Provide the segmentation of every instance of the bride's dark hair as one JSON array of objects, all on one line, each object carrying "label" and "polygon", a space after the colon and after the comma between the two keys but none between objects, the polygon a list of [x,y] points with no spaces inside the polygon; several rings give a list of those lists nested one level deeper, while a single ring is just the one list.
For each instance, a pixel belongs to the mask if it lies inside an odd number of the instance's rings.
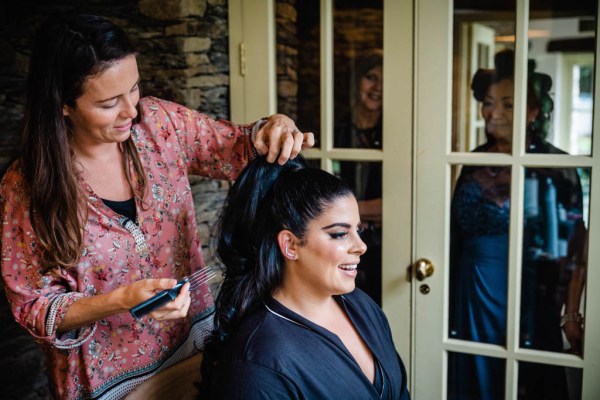
[{"label": "bride's dark hair", "polygon": [[305,237],[307,227],[311,221],[318,217],[340,197],[353,196],[350,187],[340,179],[320,169],[307,167],[302,157],[298,156],[282,166],[275,163],[268,163],[263,156],[253,160],[242,172],[229,192],[217,226],[218,232],[217,254],[224,265],[224,278],[215,301],[214,330],[205,345],[202,366],[202,391],[205,395],[210,392],[210,382],[222,347],[243,317],[264,302],[281,285],[285,263],[277,242],[277,235],[283,229],[289,230],[302,241]]}]

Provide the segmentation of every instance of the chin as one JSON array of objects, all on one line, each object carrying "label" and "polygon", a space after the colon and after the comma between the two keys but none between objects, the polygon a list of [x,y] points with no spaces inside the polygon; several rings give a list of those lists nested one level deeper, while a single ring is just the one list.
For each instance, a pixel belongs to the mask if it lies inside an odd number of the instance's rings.
[{"label": "chin", "polygon": [[126,133],[121,133],[117,135],[114,136],[114,141],[120,143],[124,142],[131,136],[131,132],[124,132]]},{"label": "chin", "polygon": [[340,291],[339,295],[342,295],[347,294],[353,292],[356,288],[355,284],[354,286],[353,284],[350,288],[350,286],[346,287]]}]

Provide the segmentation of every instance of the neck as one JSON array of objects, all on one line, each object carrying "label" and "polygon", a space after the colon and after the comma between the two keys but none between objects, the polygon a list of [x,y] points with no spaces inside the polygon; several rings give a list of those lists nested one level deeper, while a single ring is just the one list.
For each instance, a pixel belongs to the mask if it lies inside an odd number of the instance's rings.
[{"label": "neck", "polygon": [[276,291],[273,297],[282,304],[289,309],[309,320],[317,324],[321,325],[329,319],[333,311],[338,308],[337,304],[331,295],[322,297],[312,295],[299,290],[291,290],[284,284]]},{"label": "neck", "polygon": [[495,152],[509,154],[512,152],[512,141],[510,140],[499,140],[497,139],[492,147],[489,151],[491,152]]},{"label": "neck", "polygon": [[381,109],[373,110],[368,110],[363,107],[357,106],[354,111],[353,116],[353,123],[357,128],[362,129],[367,129],[376,126],[380,119],[381,115]]},{"label": "neck", "polygon": [[106,143],[90,146],[92,145],[84,145],[75,141],[73,144],[74,151],[77,158],[80,162],[87,163],[112,163],[116,160],[121,160],[122,156],[122,149],[120,143]]}]

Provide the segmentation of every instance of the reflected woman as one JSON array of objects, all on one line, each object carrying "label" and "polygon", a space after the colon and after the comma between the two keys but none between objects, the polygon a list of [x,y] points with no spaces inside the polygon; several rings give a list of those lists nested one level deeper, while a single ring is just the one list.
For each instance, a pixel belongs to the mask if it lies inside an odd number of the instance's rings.
[{"label": "reflected woman", "polygon": [[[581,352],[581,317],[578,313],[585,270],[585,229],[582,218],[583,198],[579,177],[575,168],[527,168],[525,172],[525,202],[520,335],[520,345],[527,348],[563,352],[561,329],[561,310],[565,305],[567,312],[563,326],[571,345],[571,352]],[[506,346],[508,256],[511,170],[505,166],[465,166],[459,176],[452,201],[451,278],[450,337],[459,339]],[[485,122],[486,142],[473,151],[511,153],[513,142],[513,122],[514,52],[505,49],[495,55],[495,69],[479,69],[472,80],[474,98],[482,103],[481,113]],[[489,357],[460,355],[451,355],[449,386],[450,398],[504,399],[504,361]],[[534,72],[535,64],[530,63],[528,76],[526,146],[529,153],[565,153],[546,141],[553,102],[549,95],[552,82],[548,75]],[[540,366],[529,368],[523,365],[520,369],[519,388],[524,398],[532,398],[532,388],[549,391],[541,398],[563,398],[566,385],[564,374],[557,369]],[[555,384],[551,389],[541,380]]]}]

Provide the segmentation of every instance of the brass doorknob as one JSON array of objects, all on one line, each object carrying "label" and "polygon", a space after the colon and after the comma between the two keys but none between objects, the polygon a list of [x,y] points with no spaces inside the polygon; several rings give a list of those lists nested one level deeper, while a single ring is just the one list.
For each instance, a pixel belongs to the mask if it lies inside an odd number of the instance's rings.
[{"label": "brass doorknob", "polygon": [[415,271],[416,269],[416,276],[419,281],[422,281],[433,274],[434,272],[434,267],[432,263],[428,259],[422,258],[417,261]]}]

